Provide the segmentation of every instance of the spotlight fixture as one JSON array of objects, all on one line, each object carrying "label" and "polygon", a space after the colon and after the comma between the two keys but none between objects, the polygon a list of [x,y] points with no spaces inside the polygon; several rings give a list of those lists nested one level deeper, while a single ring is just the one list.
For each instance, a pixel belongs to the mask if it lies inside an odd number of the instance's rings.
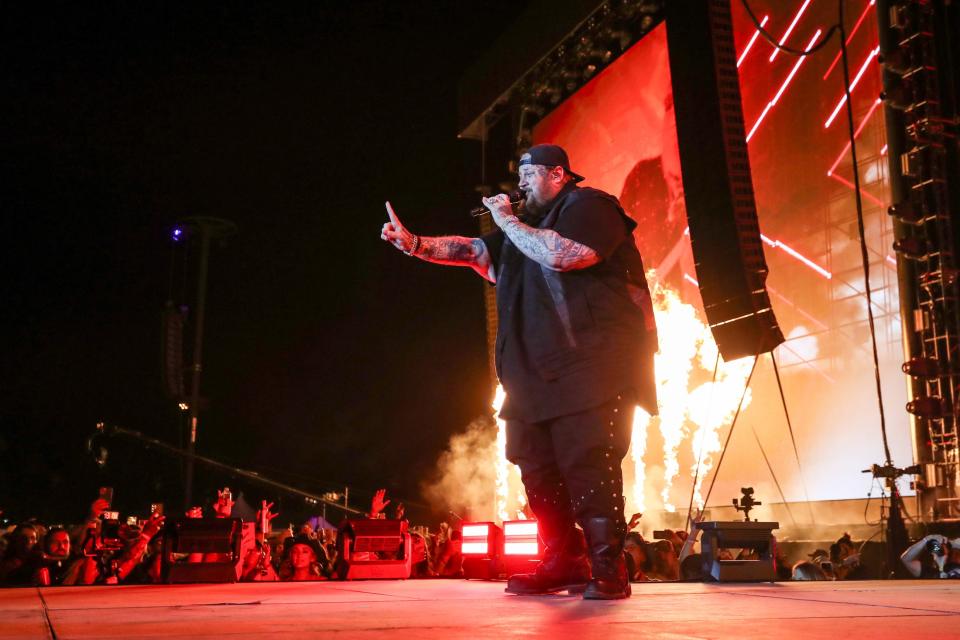
[{"label": "spotlight fixture", "polygon": [[464,577],[468,579],[482,579],[489,580],[498,578],[502,572],[501,568],[500,553],[502,537],[501,528],[492,522],[469,522],[462,525],[462,544],[461,551],[463,558],[463,567]]},{"label": "spotlight fixture", "polygon": [[925,216],[921,208],[915,207],[911,201],[907,200],[888,207],[888,214],[905,224],[915,225],[924,222]]},{"label": "spotlight fixture", "polygon": [[928,253],[928,249],[927,243],[924,239],[916,237],[907,237],[896,240],[893,244],[893,249],[905,257],[911,259],[917,260],[925,258]]},{"label": "spotlight fixture", "polygon": [[505,568],[508,575],[531,572],[542,557],[542,551],[539,540],[538,529],[538,522],[534,520],[520,520],[503,522],[503,551]]},{"label": "spotlight fixture", "polygon": [[913,415],[923,419],[934,420],[940,419],[950,414],[949,408],[945,407],[942,398],[935,396],[925,396],[916,398],[906,404],[906,410]]},{"label": "spotlight fixture", "polygon": [[939,361],[935,358],[923,357],[915,357],[902,364],[902,371],[906,374],[918,378],[932,378],[941,375],[941,366]]}]

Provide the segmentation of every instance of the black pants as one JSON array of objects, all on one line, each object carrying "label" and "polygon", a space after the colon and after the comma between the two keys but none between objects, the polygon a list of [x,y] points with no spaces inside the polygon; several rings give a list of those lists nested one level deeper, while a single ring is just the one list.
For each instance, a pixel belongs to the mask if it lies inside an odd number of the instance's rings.
[{"label": "black pants", "polygon": [[623,485],[621,463],[629,448],[634,404],[632,393],[622,392],[603,405],[587,411],[537,423],[527,423],[511,420],[507,421],[507,459],[519,466],[531,509],[541,523],[541,530],[548,545],[552,537],[565,535],[577,521],[583,526],[588,519],[598,517],[613,519],[620,530],[625,529]]}]

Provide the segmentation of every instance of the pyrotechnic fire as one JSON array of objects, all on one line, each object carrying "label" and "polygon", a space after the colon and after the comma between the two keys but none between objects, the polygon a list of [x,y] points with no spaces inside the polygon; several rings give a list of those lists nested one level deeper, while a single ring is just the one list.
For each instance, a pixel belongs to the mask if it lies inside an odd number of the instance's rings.
[{"label": "pyrotechnic fire", "polygon": [[526,519],[523,510],[526,505],[526,496],[521,482],[518,468],[506,459],[506,422],[499,417],[499,413],[505,398],[505,393],[502,387],[498,384],[492,404],[494,411],[494,418],[497,425],[497,435],[496,444],[498,453],[496,475],[495,513],[501,522],[511,520]]},{"label": "pyrotechnic fire", "polygon": [[658,285],[654,290],[655,312],[659,337],[660,351],[654,359],[658,386],[659,414],[656,419],[663,437],[664,475],[661,496],[664,509],[669,512],[676,511],[670,497],[672,485],[680,470],[678,455],[680,446],[687,435],[688,396],[691,372],[699,349],[709,335],[709,329],[698,319],[694,308],[682,302],[676,292]]},{"label": "pyrotechnic fire", "polygon": [[633,501],[633,508],[630,512],[644,513],[645,509],[645,497],[644,492],[645,472],[644,457],[646,450],[647,429],[652,417],[645,410],[638,406],[635,410],[632,427],[631,444],[631,456],[634,466]]},{"label": "pyrotechnic fire", "polygon": [[[654,303],[661,350],[655,359],[660,415],[649,421],[657,424],[663,437],[664,475],[661,496],[664,510],[671,512],[676,510],[671,498],[671,489],[680,472],[679,453],[684,440],[689,440],[693,463],[689,471],[696,479],[693,495],[698,508],[704,507],[699,488],[713,465],[713,455],[721,449],[719,430],[732,416],[736,410],[752,364],[750,358],[727,363],[720,359],[715,382],[710,381],[719,351],[708,326],[700,320],[694,307],[683,302],[676,291],[658,282],[654,288]],[[635,477],[643,479],[644,475],[642,455],[635,455]],[[643,504],[643,486],[634,483],[635,504]],[[744,399],[744,408],[750,403],[749,391]],[[707,381],[697,384],[697,378],[709,377]],[[635,424],[634,439],[638,430]]]}]

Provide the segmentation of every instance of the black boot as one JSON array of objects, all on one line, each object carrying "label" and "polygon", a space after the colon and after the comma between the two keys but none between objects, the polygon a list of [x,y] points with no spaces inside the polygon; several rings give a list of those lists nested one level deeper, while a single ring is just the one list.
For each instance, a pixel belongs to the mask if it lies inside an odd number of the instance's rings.
[{"label": "black boot", "polygon": [[590,566],[586,556],[583,533],[572,527],[562,534],[543,538],[545,549],[544,558],[537,566],[534,573],[510,575],[505,592],[523,595],[544,594],[553,593],[566,590],[570,593],[582,593],[590,579]]},{"label": "black boot", "polygon": [[593,577],[582,596],[586,599],[619,599],[628,598],[632,593],[623,549],[624,531],[612,518],[591,518],[585,523]]}]

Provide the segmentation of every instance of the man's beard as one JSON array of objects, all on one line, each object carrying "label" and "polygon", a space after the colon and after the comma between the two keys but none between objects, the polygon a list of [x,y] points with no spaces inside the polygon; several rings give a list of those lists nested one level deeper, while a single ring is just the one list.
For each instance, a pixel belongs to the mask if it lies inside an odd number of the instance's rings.
[{"label": "man's beard", "polygon": [[549,210],[553,200],[545,203],[538,201],[533,194],[528,193],[524,203],[524,209],[528,215],[537,218],[541,218],[545,216]]}]

